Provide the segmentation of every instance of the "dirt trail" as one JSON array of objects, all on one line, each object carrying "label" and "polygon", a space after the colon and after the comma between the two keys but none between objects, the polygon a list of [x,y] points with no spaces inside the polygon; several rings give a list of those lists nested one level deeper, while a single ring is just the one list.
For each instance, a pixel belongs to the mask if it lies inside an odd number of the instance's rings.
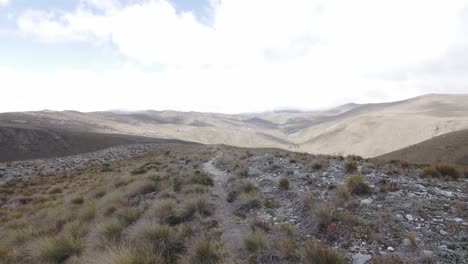
[{"label": "dirt trail", "polygon": [[221,238],[223,241],[226,249],[230,254],[233,260],[239,263],[243,250],[243,239],[250,231],[249,225],[236,217],[233,213],[234,209],[233,205],[227,202],[227,192],[225,188],[226,180],[228,176],[226,172],[219,170],[215,165],[217,157],[215,157],[204,164],[204,170],[213,176],[214,182],[214,188],[213,193],[216,198],[214,201],[216,207],[215,216],[219,223],[219,227],[222,232]]}]

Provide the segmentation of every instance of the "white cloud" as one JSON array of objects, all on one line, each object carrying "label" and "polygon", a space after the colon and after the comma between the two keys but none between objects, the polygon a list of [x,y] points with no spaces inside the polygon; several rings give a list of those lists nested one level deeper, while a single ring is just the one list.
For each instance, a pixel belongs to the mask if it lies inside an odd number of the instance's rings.
[{"label": "white cloud", "polygon": [[9,0],[0,0],[0,7],[3,6],[5,6],[9,4]]},{"label": "white cloud", "polygon": [[[163,65],[164,71],[151,73],[140,70],[137,66],[97,74],[84,70],[45,74],[27,73],[9,74],[9,80],[1,80],[17,88],[16,92],[25,90],[30,84],[37,83],[59,96],[63,87],[71,91],[85,87],[91,92],[105,95],[113,100],[84,100],[78,103],[60,99],[61,103],[54,102],[57,108],[96,109],[119,108],[145,108],[235,112],[271,109],[277,107],[301,107],[310,108],[325,107],[352,100],[357,101],[395,100],[430,92],[467,92],[468,79],[461,74],[442,74],[430,77],[404,71],[405,79],[387,77],[397,70],[417,71],[413,68],[446,57],[452,47],[458,46],[468,27],[468,22],[460,19],[461,12],[468,4],[466,0],[441,1],[437,0],[354,0],[233,0],[213,1],[213,16],[211,24],[200,23],[190,12],[180,13],[166,0],[137,0],[125,5],[118,1],[81,0],[76,10],[68,12],[46,11],[27,11],[18,18],[18,28],[23,34],[48,42],[81,41],[99,45],[113,46],[131,61],[149,65]],[[43,108],[51,108],[49,102],[45,99]]]}]

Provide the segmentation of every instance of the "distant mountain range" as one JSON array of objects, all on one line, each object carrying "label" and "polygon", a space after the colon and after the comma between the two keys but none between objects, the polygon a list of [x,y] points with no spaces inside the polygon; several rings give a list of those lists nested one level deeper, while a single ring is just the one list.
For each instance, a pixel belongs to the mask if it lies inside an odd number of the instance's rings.
[{"label": "distant mountain range", "polygon": [[[12,147],[12,132],[6,137],[6,131],[16,130],[41,131],[54,131],[63,137],[67,132],[82,135],[114,134],[125,135],[126,140],[134,136],[149,138],[174,139],[209,144],[225,144],[242,147],[272,147],[302,152],[326,154],[354,154],[366,157],[374,157],[402,149],[447,133],[468,129],[468,95],[450,95],[432,94],[397,102],[373,104],[348,104],[324,111],[303,112],[299,111],[278,111],[265,113],[232,115],[209,113],[166,111],[149,111],[129,112],[115,111],[82,113],[75,111],[47,111],[6,113],[0,114],[0,151]],[[33,145],[34,140],[29,140],[25,133],[15,133],[25,138],[16,138],[13,145],[19,145],[23,141]],[[51,141],[50,148],[55,144]]]}]

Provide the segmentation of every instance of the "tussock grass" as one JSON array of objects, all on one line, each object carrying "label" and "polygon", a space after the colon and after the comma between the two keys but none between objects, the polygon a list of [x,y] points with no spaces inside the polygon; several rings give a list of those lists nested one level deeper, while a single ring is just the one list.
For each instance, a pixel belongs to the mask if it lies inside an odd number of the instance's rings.
[{"label": "tussock grass", "polygon": [[65,236],[59,237],[47,237],[38,239],[31,247],[32,256],[36,259],[48,263],[63,263],[69,258],[73,256],[79,256],[82,252],[84,248],[83,244],[81,241],[71,237]]},{"label": "tussock grass", "polygon": [[441,163],[440,164],[436,164],[423,168],[422,176],[425,177],[439,178],[444,177],[449,178],[455,180],[459,179],[461,175],[460,171],[454,166],[449,164]]},{"label": "tussock grass", "polygon": [[345,172],[348,173],[352,173],[356,172],[358,168],[357,166],[357,162],[353,160],[349,160],[345,162]]},{"label": "tussock grass", "polygon": [[361,175],[358,174],[347,177],[346,181],[346,185],[351,194],[361,195],[368,194],[370,191],[370,187],[364,182],[364,178]]},{"label": "tussock grass", "polygon": [[224,248],[213,241],[209,238],[205,237],[200,238],[196,239],[191,243],[189,248],[183,259],[182,263],[199,264],[210,264],[225,263],[222,261],[225,257]]},{"label": "tussock grass", "polygon": [[266,248],[266,240],[264,235],[262,232],[258,230],[248,235],[244,238],[244,246],[246,250],[252,253],[254,253],[261,250]]},{"label": "tussock grass", "polygon": [[329,247],[325,244],[318,242],[310,241],[306,241],[301,251],[301,262],[305,264],[343,264],[347,263],[346,259],[344,258],[342,254],[335,250]]}]

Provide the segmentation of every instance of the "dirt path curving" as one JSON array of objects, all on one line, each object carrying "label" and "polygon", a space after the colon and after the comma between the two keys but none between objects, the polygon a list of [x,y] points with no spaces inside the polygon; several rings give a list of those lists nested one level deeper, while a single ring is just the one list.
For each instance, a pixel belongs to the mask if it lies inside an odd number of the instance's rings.
[{"label": "dirt path curving", "polygon": [[203,167],[205,171],[213,176],[214,181],[213,194],[216,198],[214,201],[216,207],[215,216],[219,223],[219,227],[222,232],[221,238],[223,241],[226,249],[232,258],[237,263],[242,263],[241,258],[243,251],[243,239],[250,231],[248,223],[244,222],[236,216],[233,213],[235,209],[233,205],[227,202],[227,191],[225,187],[228,175],[229,174],[218,169],[215,165],[217,157],[216,157],[205,163]]}]

